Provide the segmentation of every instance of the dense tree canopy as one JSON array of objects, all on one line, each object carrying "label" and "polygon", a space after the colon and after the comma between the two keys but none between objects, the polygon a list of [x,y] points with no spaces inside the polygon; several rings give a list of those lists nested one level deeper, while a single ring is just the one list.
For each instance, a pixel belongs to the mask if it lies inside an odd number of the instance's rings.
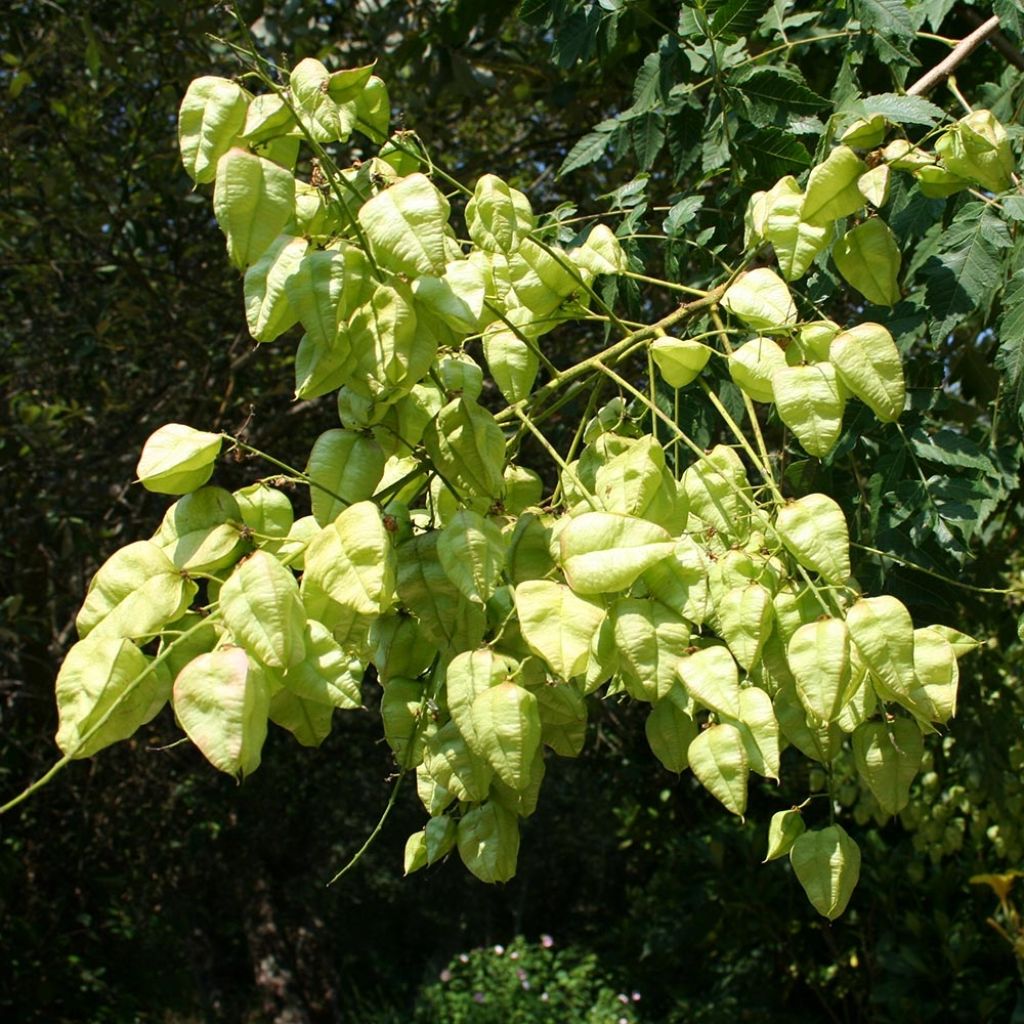
[{"label": "dense tree canopy", "polygon": [[[598,956],[612,982],[643,992],[636,1019],[1004,1020],[1018,1003],[1012,873],[1024,855],[1018,541],[1024,369],[1020,162],[1024,6],[1017,3],[577,0],[369,2],[349,5],[15,4],[1,32],[5,176],[0,291],[5,301],[3,463],[4,800],[48,769],[54,731],[70,767],[2,818],[3,1008],[21,1020],[387,1020],[457,1011],[421,983],[461,949],[548,932]],[[379,840],[332,889],[322,885],[348,861],[392,802]],[[219,696],[231,689],[247,710],[237,717]]]}]

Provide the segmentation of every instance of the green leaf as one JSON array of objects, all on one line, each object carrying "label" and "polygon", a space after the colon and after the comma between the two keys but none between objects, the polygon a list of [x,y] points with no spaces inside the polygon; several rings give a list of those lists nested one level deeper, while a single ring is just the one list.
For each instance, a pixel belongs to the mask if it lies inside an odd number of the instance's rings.
[{"label": "green leaf", "polygon": [[732,76],[731,81],[754,106],[756,121],[760,126],[771,124],[780,108],[788,115],[815,114],[828,106],[828,101],[812,90],[807,84],[802,74],[794,67],[782,65],[771,67],[749,65]]},{"label": "green leaf", "polygon": [[401,179],[369,200],[358,211],[358,221],[370,244],[377,262],[388,269],[412,277],[423,274],[442,275],[449,257],[445,234],[451,206],[442,193],[420,172]]},{"label": "green leaf", "polygon": [[574,594],[568,587],[550,580],[533,580],[521,583],[515,589],[515,604],[523,637],[531,651],[546,662],[559,679],[568,680],[586,671],[591,641],[606,616],[603,608]]},{"label": "green leaf", "polygon": [[491,800],[470,810],[459,820],[457,836],[458,850],[463,863],[474,876],[487,883],[508,881],[515,874],[519,845],[519,831],[516,817],[495,801]]},{"label": "green leaf", "polygon": [[[921,96],[890,93],[884,93],[863,97],[844,107],[844,111],[868,118],[878,115],[893,123],[921,125],[930,127],[944,120],[945,115],[942,109]],[[881,138],[873,145],[862,148],[873,148],[881,142]]]},{"label": "green leaf", "polygon": [[231,148],[218,162],[214,198],[214,211],[219,224],[226,237],[229,259],[238,269],[244,270],[257,261],[283,231],[293,215],[295,188],[295,180],[290,172],[270,161],[239,148]]},{"label": "green leaf", "polygon": [[806,149],[789,131],[773,126],[766,126],[740,136],[737,156],[741,161],[755,168],[759,180],[770,182],[789,174],[798,174],[811,164],[811,158]]},{"label": "green leaf", "polygon": [[257,550],[235,570],[221,588],[220,607],[224,620],[236,643],[262,664],[274,668],[289,668],[305,658],[304,636],[306,628],[306,617],[295,576],[271,555]]},{"label": "green leaf", "polygon": [[798,880],[815,910],[829,920],[835,920],[844,912],[859,879],[861,857],[858,846],[840,825],[832,825],[824,829],[805,832],[795,840],[790,850],[790,860]]},{"label": "green leaf", "polygon": [[157,545],[149,541],[138,541],[119,549],[101,566],[91,581],[85,601],[76,619],[76,626],[80,636],[148,639],[184,613],[198,589],[194,582],[186,578]]},{"label": "green leaf", "polygon": [[336,428],[325,432],[318,437],[311,450],[306,472],[310,479],[310,496],[313,514],[320,526],[328,526],[346,507],[370,498],[374,493],[384,473],[385,455],[378,442],[371,436],[360,432]]},{"label": "green leaf", "polygon": [[749,762],[742,735],[736,727],[728,724],[717,724],[705,729],[692,741],[688,749],[689,766],[701,784],[731,812],[742,818],[746,809]]},{"label": "green leaf", "polygon": [[704,196],[694,195],[685,197],[674,204],[669,211],[663,223],[663,231],[670,237],[677,237],[683,234],[683,230],[693,219],[704,203]]},{"label": "green leaf", "polygon": [[850,575],[849,534],[845,517],[839,505],[825,494],[811,494],[783,506],[777,515],[775,529],[780,539],[800,565],[817,573],[831,584],[843,585]]},{"label": "green leaf", "polygon": [[890,723],[867,722],[857,728],[852,739],[854,757],[858,772],[874,796],[884,814],[890,817],[897,814],[909,803],[910,787],[920,768],[923,755],[923,742],[920,729],[911,719],[899,718]]},{"label": "green leaf", "polygon": [[136,469],[136,474],[145,488],[156,493],[171,494],[185,494],[202,486],[210,478],[223,441],[222,435],[200,431],[183,424],[171,423],[158,428],[146,441]]},{"label": "green leaf", "polygon": [[173,700],[176,717],[189,738],[213,766],[235,777],[245,778],[258,768],[266,735],[270,700],[270,687],[264,671],[254,664],[240,647],[227,647],[197,657],[179,673],[174,683]]},{"label": "green leaf", "polygon": [[73,645],[66,655],[56,680],[56,696],[59,724],[55,742],[64,754],[72,758],[88,758],[110,744],[129,737],[140,727],[156,716],[170,695],[170,675],[151,666],[151,661],[131,641],[113,637],[91,637]]},{"label": "green leaf", "polygon": [[612,132],[616,126],[616,122],[604,122],[598,128],[579,139],[566,156],[557,172],[559,178],[573,171],[593,163],[602,157],[610,142]]},{"label": "green leaf", "polygon": [[572,519],[559,535],[560,561],[570,587],[578,594],[591,595],[621,591],[632,585],[644,571],[673,552],[674,542],[665,530],[645,520],[611,512],[588,512]]},{"label": "green leaf", "polygon": [[218,160],[230,147],[245,125],[249,101],[247,93],[234,82],[214,76],[204,76],[191,81],[180,106],[178,125],[178,136],[183,165],[191,178],[199,184],[214,180]]},{"label": "green leaf", "polygon": [[891,306],[900,300],[898,278],[901,261],[901,255],[892,231],[881,218],[872,217],[845,234],[833,247],[833,259],[843,278],[869,301],[879,305]]},{"label": "green leaf", "polygon": [[727,0],[716,9],[711,21],[709,34],[715,39],[734,38],[750,32],[771,5],[769,0]]},{"label": "green leaf", "polygon": [[931,336],[934,343],[940,343],[977,309],[986,307],[1001,284],[1003,277],[1000,251],[1011,245],[1007,224],[983,203],[973,202],[962,207],[942,237],[942,251],[928,260],[921,272],[927,283],[926,300],[931,320]]}]

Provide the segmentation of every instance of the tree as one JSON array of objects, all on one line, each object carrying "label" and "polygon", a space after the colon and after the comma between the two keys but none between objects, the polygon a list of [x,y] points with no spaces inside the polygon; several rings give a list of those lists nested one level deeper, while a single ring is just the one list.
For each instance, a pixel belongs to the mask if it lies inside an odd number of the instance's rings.
[{"label": "tree", "polygon": [[[249,330],[268,342],[299,319],[306,333],[296,356],[298,393],[311,400],[338,387],[342,426],[320,435],[304,473],[285,466],[235,496],[205,485],[225,437],[185,428],[161,429],[147,443],[137,473],[153,491],[185,495],[151,541],[116,553],[97,576],[61,677],[61,743],[68,759],[93,753],[156,714],[173,679],[177,719],[214,765],[243,776],[257,766],[268,715],[310,745],[322,740],[334,707],[360,703],[358,679],[370,663],[383,686],[380,708],[402,777],[415,767],[431,822],[407,846],[407,870],[441,859],[454,845],[478,877],[500,881],[514,870],[518,814],[531,809],[546,746],[577,754],[586,732],[584,694],[602,685],[653,705],[646,732],[664,766],[693,773],[732,812],[744,814],[750,769],[778,778],[780,739],[824,769],[792,767],[802,796],[773,820],[771,853],[787,853],[815,908],[831,919],[847,906],[861,861],[855,842],[831,817],[848,781],[861,808],[883,819],[904,809],[925,754],[922,732],[947,722],[956,704],[957,657],[974,645],[957,629],[919,624],[960,614],[944,591],[921,592],[921,572],[950,587],[983,541],[982,587],[1013,529],[1018,444],[996,414],[1017,388],[1014,277],[1017,270],[1011,147],[995,102],[954,122],[904,82],[923,18],[942,21],[941,4],[797,13],[748,3],[689,8],[641,64],[630,109],[597,125],[562,162],[566,174],[612,155],[635,160],[641,174],[610,192],[617,232],[563,207],[538,223],[524,193],[487,174],[469,192],[407,131],[386,140],[382,84],[367,67],[333,71],[308,58],[285,73],[247,51],[267,98],[255,101],[235,82],[207,77],[192,85],[181,116],[184,162],[199,183],[217,178],[213,202],[233,260],[245,273]],[[529,6],[526,14],[555,22],[559,60],[615,51],[624,19],[656,10],[612,5]],[[843,46],[834,94],[800,70],[798,53]],[[344,170],[328,148],[358,130],[383,148],[377,160]],[[313,516],[296,533],[288,495],[270,485],[282,472],[308,486]],[[998,323],[998,405],[977,355]],[[450,204],[437,185],[455,188],[469,243],[448,232]],[[113,704],[97,699],[95,679],[121,681]],[[656,204],[668,213],[656,238],[647,217]],[[894,82],[877,88],[881,56]],[[684,61],[700,81],[675,82]],[[295,141],[307,150],[295,184]],[[813,157],[801,140],[821,132]],[[805,182],[782,173],[809,166]],[[654,163],[668,144],[672,167]],[[198,599],[213,615],[185,611]]]}]

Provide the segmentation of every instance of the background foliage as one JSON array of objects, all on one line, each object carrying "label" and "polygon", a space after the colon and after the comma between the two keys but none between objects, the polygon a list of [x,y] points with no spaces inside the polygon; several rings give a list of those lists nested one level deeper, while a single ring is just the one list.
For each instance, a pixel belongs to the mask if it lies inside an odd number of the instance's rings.
[{"label": "background foliage", "polygon": [[[1017,866],[1024,851],[1019,641],[1004,598],[964,592],[892,564],[865,559],[857,573],[870,585],[880,574],[922,621],[942,621],[987,639],[990,648],[965,666],[959,717],[936,743],[904,823],[876,823],[865,809],[857,836],[867,854],[855,915],[823,927],[785,872],[759,867],[765,836],[725,818],[702,791],[660,771],[645,746],[639,715],[614,705],[602,709],[581,762],[555,762],[538,815],[527,824],[518,878],[500,890],[485,889],[452,864],[400,880],[400,840],[420,823],[412,794],[371,857],[334,890],[321,884],[377,817],[391,766],[372,716],[348,716],[319,756],[279,740],[244,788],[212,776],[192,750],[157,750],[178,734],[163,717],[134,740],[76,768],[0,828],[0,1008],[17,1020],[366,1020],[411,1006],[417,987],[462,949],[545,933],[594,953],[618,986],[644,995],[636,1010],[646,1020],[781,1020],[797,1013],[830,1020],[1006,1020],[1020,988],[1011,951],[985,923],[995,897],[967,885],[971,874]],[[288,345],[255,349],[241,325],[240,288],[202,198],[180,171],[174,141],[175,110],[190,79],[230,67],[231,17],[204,4],[147,3],[15,4],[0,29],[4,190],[0,247],[4,403],[0,450],[7,492],[0,516],[4,792],[13,792],[52,758],[52,683],[88,576],[113,548],[153,529],[161,510],[130,482],[141,440],[179,409],[203,429],[240,429],[258,446],[300,462],[309,438],[336,420],[330,403],[291,403]],[[716,246],[730,247],[750,191],[820,160],[824,117],[863,94],[896,93],[949,51],[935,34],[959,39],[992,11],[988,5],[870,0],[840,4],[708,3],[706,11],[643,0],[409,3],[368,2],[316,11],[301,3],[244,6],[266,52],[353,66],[376,56],[400,115],[462,181],[493,169],[528,191],[538,209],[569,199],[586,212],[614,212],[626,235],[666,231],[675,241],[663,248],[635,239],[636,255],[667,277],[698,283],[713,271]],[[905,448],[884,451],[866,419],[850,423],[836,458],[822,466],[793,459],[787,479],[838,495],[859,519],[862,541],[982,587],[1016,578],[1023,335],[1015,207],[996,219],[970,195],[944,205],[906,194],[891,201],[908,237],[906,297],[884,318],[902,346],[913,397]],[[960,92],[1015,127],[1022,99],[1019,8],[998,2],[1004,32],[956,71]],[[893,98],[893,117],[924,135],[939,116],[927,105]],[[629,289],[621,298],[645,321],[670,308],[671,297]],[[822,267],[807,281],[807,299],[829,303],[838,282]],[[695,412],[690,431],[710,443],[712,427]],[[929,99],[956,112],[956,101],[942,88]],[[853,472],[862,458],[875,468],[867,480]]]}]

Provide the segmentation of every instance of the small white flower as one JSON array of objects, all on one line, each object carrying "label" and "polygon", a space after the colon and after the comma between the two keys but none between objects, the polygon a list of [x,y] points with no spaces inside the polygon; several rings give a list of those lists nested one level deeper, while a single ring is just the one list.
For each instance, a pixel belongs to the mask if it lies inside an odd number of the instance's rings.
[{"label": "small white flower", "polygon": [[498,944],[493,947],[493,951],[495,955],[500,956],[504,954],[505,950],[503,945]]}]

